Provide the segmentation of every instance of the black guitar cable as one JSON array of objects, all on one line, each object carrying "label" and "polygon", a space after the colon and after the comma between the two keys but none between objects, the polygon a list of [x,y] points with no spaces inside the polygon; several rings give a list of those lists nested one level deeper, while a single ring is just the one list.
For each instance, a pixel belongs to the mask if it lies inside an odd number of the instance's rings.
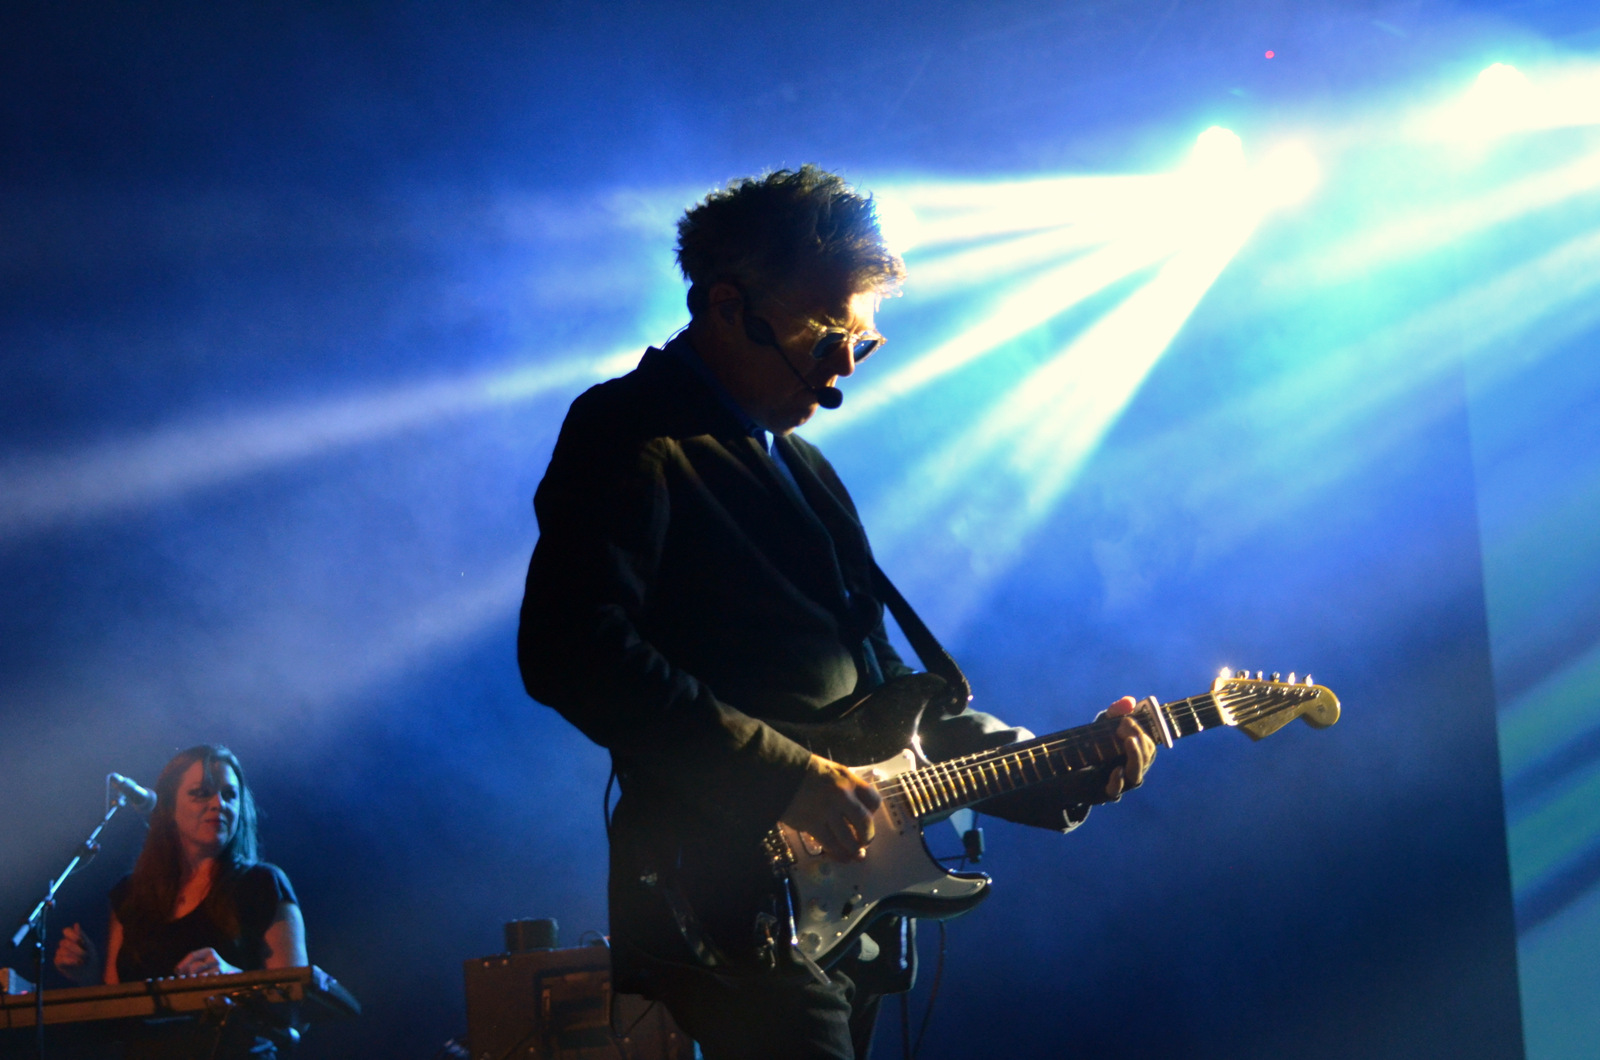
[{"label": "black guitar cable", "polygon": [[947,944],[947,923],[942,920],[937,922],[939,930],[939,946],[934,975],[925,1009],[914,1042],[910,1033],[910,991],[900,996],[900,1017],[902,1037],[902,1055],[905,1060],[914,1060],[919,1054],[928,1029],[938,996],[946,960]]},{"label": "black guitar cable", "polygon": [[[922,1019],[914,1042],[910,1034],[910,991],[900,995],[900,1008],[903,1060],[916,1060],[930,1023],[939,992],[946,960],[947,946],[947,922],[941,919],[938,923],[939,935],[939,946],[933,980]],[[967,850],[961,855],[936,860],[945,861],[958,860],[957,871],[965,868],[972,855],[972,841],[966,838],[976,832],[978,849],[982,849],[981,829],[975,828],[962,837]]]},{"label": "black guitar cable", "polygon": [[938,923],[939,931],[939,946],[934,977],[924,1014],[912,1053],[913,1060],[918,1055],[928,1029],[938,996],[946,961],[947,937],[947,922],[941,919]]},{"label": "black guitar cable", "polygon": [[902,1042],[902,1054],[903,1060],[912,1060],[912,1054],[910,1048],[909,992],[900,996],[900,1018]]},{"label": "black guitar cable", "polygon": [[609,847],[612,837],[612,815],[613,811],[611,801],[612,792],[617,780],[617,773],[615,764],[613,762],[603,794],[602,803],[602,814],[605,833]]}]

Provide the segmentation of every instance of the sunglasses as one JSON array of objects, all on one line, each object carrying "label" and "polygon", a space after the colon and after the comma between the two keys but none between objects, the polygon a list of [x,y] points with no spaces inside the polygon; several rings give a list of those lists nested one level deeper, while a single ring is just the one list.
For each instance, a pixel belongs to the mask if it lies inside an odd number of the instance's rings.
[{"label": "sunglasses", "polygon": [[[883,345],[886,339],[878,332],[853,333],[836,327],[825,330],[812,346],[810,353],[813,360],[820,361],[834,353],[841,343],[848,343],[853,361],[859,363]],[[748,303],[743,322],[747,336],[755,343],[775,348],[780,348],[770,324],[764,319],[748,312]],[[780,300],[773,298],[775,302],[792,315],[805,320],[803,315],[796,313]]]},{"label": "sunglasses", "polygon": [[848,344],[854,362],[859,363],[885,343],[884,337],[874,332],[854,335],[847,331],[835,329],[827,331],[816,341],[811,350],[812,359],[820,361],[833,354],[841,344]]}]

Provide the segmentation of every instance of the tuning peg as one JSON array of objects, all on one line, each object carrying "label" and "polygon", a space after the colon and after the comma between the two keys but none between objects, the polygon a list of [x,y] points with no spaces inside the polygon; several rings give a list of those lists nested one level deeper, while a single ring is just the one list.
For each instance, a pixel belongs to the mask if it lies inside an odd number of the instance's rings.
[{"label": "tuning peg", "polygon": [[1271,676],[1271,682],[1277,683],[1281,681],[1281,672],[1273,672]]},{"label": "tuning peg", "polygon": [[1314,680],[1311,674],[1308,673],[1304,680],[1305,685],[1310,686],[1314,685]]},{"label": "tuning peg", "polygon": [[1290,672],[1287,683],[1292,685],[1297,683],[1297,678],[1295,672]]},{"label": "tuning peg", "polygon": [[1257,670],[1255,676],[1255,680],[1264,680],[1264,675],[1263,671]]}]

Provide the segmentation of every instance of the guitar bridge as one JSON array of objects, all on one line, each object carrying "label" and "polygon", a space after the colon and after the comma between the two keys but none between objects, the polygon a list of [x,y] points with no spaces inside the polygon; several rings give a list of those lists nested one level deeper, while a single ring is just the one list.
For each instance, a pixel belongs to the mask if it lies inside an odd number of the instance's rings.
[{"label": "guitar bridge", "polygon": [[763,838],[762,845],[769,864],[770,870],[775,877],[787,879],[796,861],[794,854],[778,829],[773,827]]}]

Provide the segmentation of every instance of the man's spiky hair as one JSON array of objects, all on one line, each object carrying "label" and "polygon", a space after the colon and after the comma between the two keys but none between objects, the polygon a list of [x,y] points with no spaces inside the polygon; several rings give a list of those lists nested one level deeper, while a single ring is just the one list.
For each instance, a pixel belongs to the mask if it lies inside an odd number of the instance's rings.
[{"label": "man's spiky hair", "polygon": [[860,195],[839,176],[808,164],[796,170],[778,170],[757,178],[735,180],[686,212],[678,224],[677,260],[690,285],[689,307],[693,315],[704,310],[710,286],[719,282],[731,282],[753,296],[782,294],[802,284],[841,285],[847,294],[870,290],[890,293],[905,276],[904,264],[884,242],[871,196]]}]

